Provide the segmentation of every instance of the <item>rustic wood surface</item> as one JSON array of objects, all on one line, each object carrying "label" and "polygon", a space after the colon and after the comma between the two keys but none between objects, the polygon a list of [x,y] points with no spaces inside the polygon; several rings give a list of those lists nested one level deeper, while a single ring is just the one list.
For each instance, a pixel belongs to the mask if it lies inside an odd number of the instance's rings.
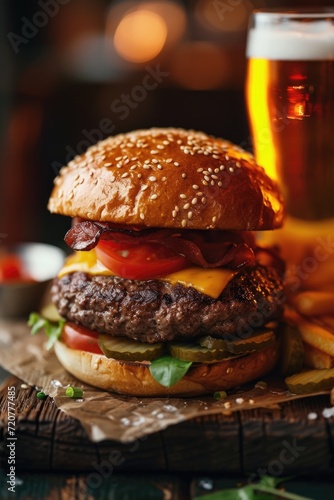
[{"label": "rustic wood surface", "polygon": [[[274,475],[305,474],[312,476],[334,477],[334,418],[323,418],[322,409],[330,407],[328,395],[287,402],[280,409],[270,410],[257,409],[224,415],[218,414],[194,419],[173,426],[135,442],[123,444],[111,441],[91,443],[79,422],[58,410],[51,397],[43,401],[36,398],[35,388],[22,389],[20,380],[11,376],[0,387],[0,427],[1,464],[5,471],[7,459],[5,444],[7,437],[7,386],[16,386],[16,437],[16,465],[18,471],[91,471],[102,466],[118,473],[141,471],[198,474],[214,474],[247,476],[265,471]],[[308,418],[309,413],[315,413],[319,416],[314,421]]]},{"label": "rustic wood surface", "polygon": [[[323,408],[330,407],[329,398],[324,396],[294,401],[282,405],[281,409],[244,411],[223,416],[219,414],[195,419],[170,427],[165,430],[133,443],[122,444],[110,441],[92,444],[78,421],[58,410],[51,398],[41,401],[37,399],[35,388],[21,389],[22,381],[12,376],[5,380],[0,388],[0,500],[98,500],[102,499],[115,500],[196,500],[202,495],[225,488],[235,487],[241,481],[246,483],[266,473],[283,476],[297,474],[301,477],[289,484],[289,490],[306,496],[313,500],[334,499],[334,417],[325,419],[322,415]],[[16,412],[17,416],[16,437],[16,480],[15,493],[9,492],[6,473],[8,468],[6,444],[7,434],[7,386],[16,386]],[[316,413],[319,417],[313,421],[308,418],[309,413]]]}]

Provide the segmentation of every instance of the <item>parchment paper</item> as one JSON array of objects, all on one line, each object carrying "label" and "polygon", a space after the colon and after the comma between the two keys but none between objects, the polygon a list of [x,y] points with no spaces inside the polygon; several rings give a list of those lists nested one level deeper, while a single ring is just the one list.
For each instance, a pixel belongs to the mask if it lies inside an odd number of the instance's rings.
[{"label": "parchment paper", "polygon": [[[74,418],[78,419],[86,430],[90,439],[96,442],[108,439],[123,442],[128,442],[164,429],[187,419],[214,413],[225,413],[259,407],[278,408],[280,403],[306,396],[292,395],[284,388],[284,384],[267,378],[268,389],[252,385],[247,389],[229,394],[226,399],[216,401],[212,396],[188,399],[172,398],[141,398],[129,397],[106,392],[81,383],[65,371],[59,363],[54,353],[45,349],[45,337],[43,333],[31,337],[29,328],[22,322],[0,320],[0,365],[26,383],[42,390],[51,397],[53,397],[58,408]],[[70,385],[83,388],[83,398],[78,401],[65,396],[65,388]],[[329,394],[328,390],[317,394]]]}]

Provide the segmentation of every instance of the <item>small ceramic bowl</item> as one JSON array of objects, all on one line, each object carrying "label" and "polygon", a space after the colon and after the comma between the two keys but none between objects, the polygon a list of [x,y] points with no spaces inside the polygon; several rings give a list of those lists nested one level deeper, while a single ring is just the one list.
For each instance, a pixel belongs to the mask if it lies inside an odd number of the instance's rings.
[{"label": "small ceramic bowl", "polygon": [[59,248],[51,245],[36,243],[24,243],[22,244],[0,248],[4,253],[18,256],[26,273],[32,278],[32,281],[11,281],[0,283],[0,317],[5,318],[9,318],[27,316],[32,311],[38,309],[42,299],[52,279],[62,267],[65,256],[65,252]]}]

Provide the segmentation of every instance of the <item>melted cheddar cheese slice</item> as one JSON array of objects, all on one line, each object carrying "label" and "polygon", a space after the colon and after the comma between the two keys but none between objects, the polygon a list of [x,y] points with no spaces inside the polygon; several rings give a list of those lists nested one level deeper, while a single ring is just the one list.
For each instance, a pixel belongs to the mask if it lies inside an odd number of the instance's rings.
[{"label": "melted cheddar cheese slice", "polygon": [[[235,271],[220,268],[214,269],[206,269],[193,266],[159,278],[160,279],[174,284],[179,283],[185,286],[190,286],[207,295],[213,298],[218,298],[231,279],[236,275]],[[97,260],[95,250],[88,251],[76,252],[67,258],[64,266],[59,273],[57,277],[61,277],[67,274],[75,272],[83,272],[92,275],[103,275],[110,276],[115,274]]]}]

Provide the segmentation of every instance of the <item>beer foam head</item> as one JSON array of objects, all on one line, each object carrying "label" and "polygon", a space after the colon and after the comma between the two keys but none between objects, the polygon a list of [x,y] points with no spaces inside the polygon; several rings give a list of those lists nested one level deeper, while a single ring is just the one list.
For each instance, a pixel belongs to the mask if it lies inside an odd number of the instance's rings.
[{"label": "beer foam head", "polygon": [[[310,22],[301,22],[297,18],[270,13],[259,12],[255,14],[255,26],[249,30],[247,44],[247,57],[252,58],[260,58],[272,60],[334,60],[334,12],[329,16],[332,20],[321,17]],[[304,18],[309,16],[305,15]]]}]

